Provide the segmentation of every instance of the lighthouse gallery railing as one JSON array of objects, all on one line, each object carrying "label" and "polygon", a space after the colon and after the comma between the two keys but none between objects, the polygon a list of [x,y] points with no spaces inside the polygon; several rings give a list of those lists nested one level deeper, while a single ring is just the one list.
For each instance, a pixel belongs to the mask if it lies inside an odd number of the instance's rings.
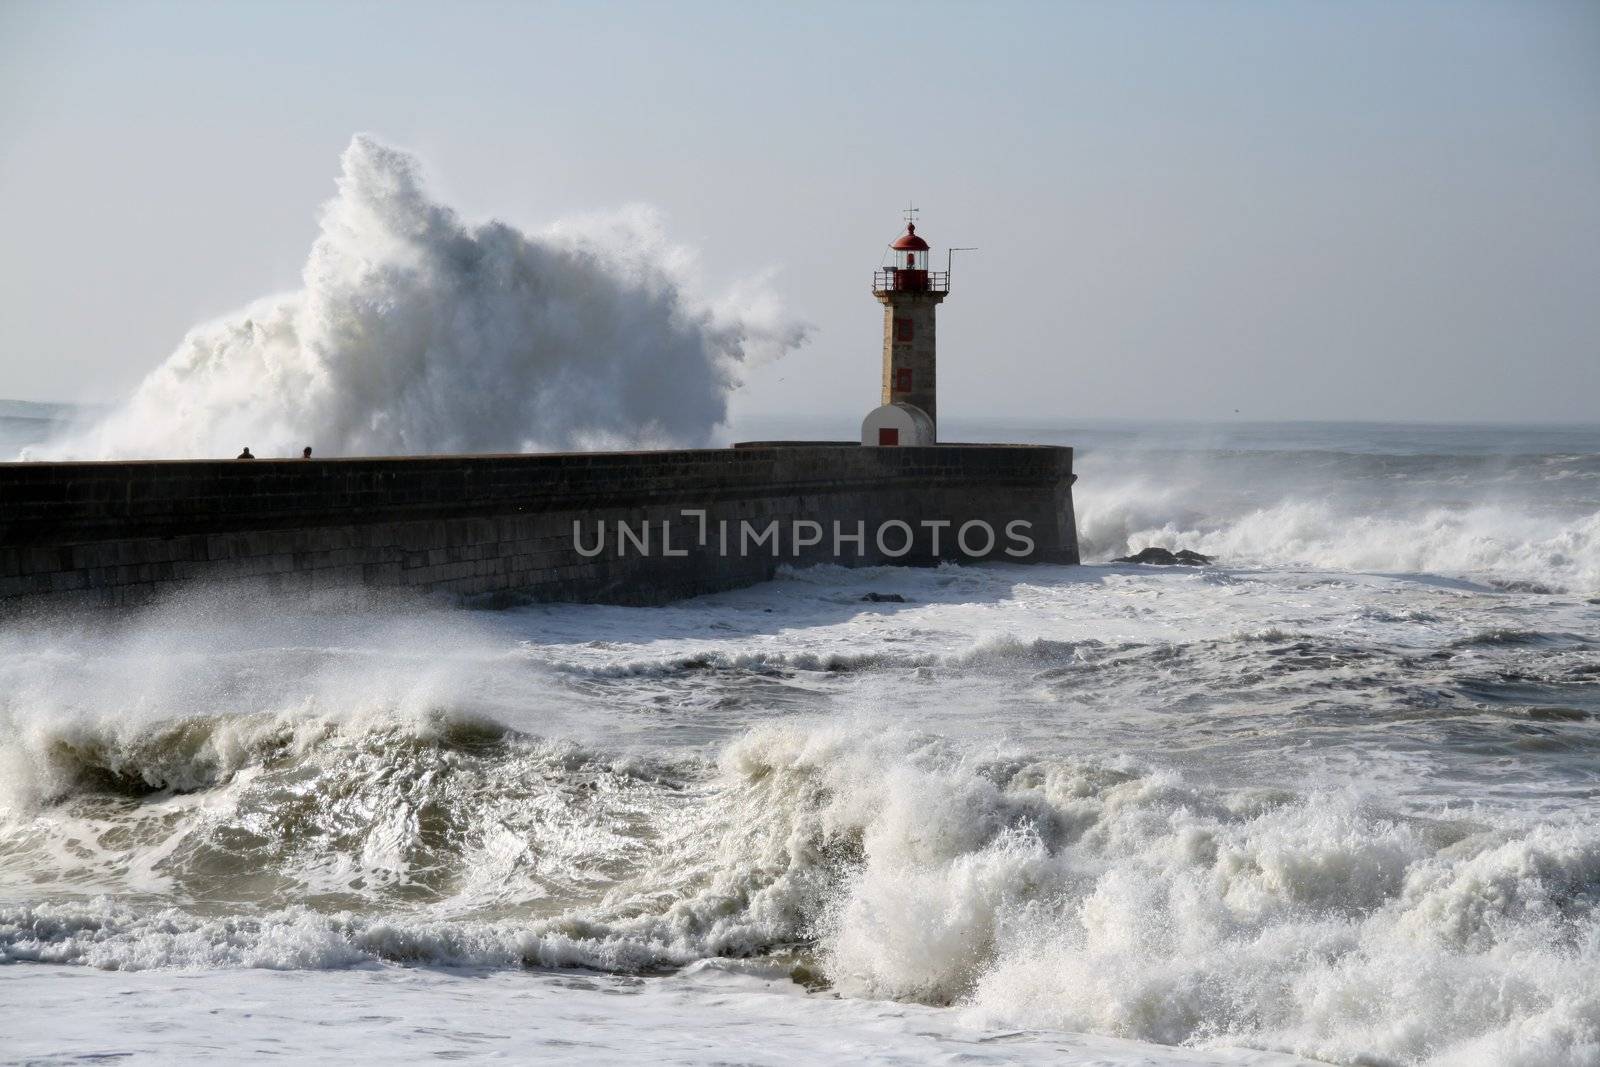
[{"label": "lighthouse gallery railing", "polygon": [[950,272],[936,272],[891,268],[884,268],[874,271],[873,292],[928,292],[945,293],[949,291]]}]

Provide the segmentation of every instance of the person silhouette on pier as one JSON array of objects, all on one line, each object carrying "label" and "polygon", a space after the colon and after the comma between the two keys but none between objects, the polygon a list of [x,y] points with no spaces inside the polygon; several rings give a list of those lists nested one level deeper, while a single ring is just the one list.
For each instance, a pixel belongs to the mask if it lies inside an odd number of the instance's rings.
[{"label": "person silhouette on pier", "polygon": [[302,459],[308,460],[312,458],[312,446],[305,446],[302,452]]},{"label": "person silhouette on pier", "polygon": [[245,446],[243,450],[236,458],[240,460],[252,460],[256,458],[250,450],[249,446]]}]

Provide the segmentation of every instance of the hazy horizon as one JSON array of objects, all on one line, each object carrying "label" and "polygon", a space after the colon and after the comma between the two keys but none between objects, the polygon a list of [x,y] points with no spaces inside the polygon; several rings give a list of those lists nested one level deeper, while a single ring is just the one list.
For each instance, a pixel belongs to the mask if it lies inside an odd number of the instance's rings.
[{"label": "hazy horizon", "polygon": [[1407,422],[1588,425],[1600,415],[1600,6],[1572,3],[927,5],[819,5],[799,10],[712,5],[322,6],[23,3],[0,9],[1,190],[10,232],[0,251],[0,396],[38,402],[116,402],[175,351],[190,328],[297,287],[344,149],[362,131],[419,157],[428,190],[470,224],[497,218],[534,233],[562,220],[648,205],[708,295],[764,290],[812,331],[808,343],[773,362],[744,367],[731,414],[858,417],[877,402],[881,311],[867,284],[910,199],[941,263],[947,245],[968,245],[940,319],[941,412],[949,419]]}]

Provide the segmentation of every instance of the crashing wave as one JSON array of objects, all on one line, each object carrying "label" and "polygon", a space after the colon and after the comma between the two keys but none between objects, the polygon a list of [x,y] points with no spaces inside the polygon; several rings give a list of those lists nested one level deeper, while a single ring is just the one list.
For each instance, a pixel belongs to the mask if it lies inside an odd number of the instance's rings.
[{"label": "crashing wave", "polygon": [[[520,897],[455,894],[441,915],[438,896],[380,895],[384,909],[355,912],[337,899],[217,917],[93,901],[0,909],[0,960],[47,960],[113,968],[160,966],[335,967],[375,959],[489,966],[583,966],[642,973],[711,957],[791,954],[845,994],[959,1005],[986,1024],[1061,1027],[1169,1043],[1254,1045],[1349,1062],[1586,1064],[1600,1047],[1600,833],[1576,821],[1518,830],[1390,816],[1349,793],[1306,796],[1200,788],[1173,774],[1090,761],[974,755],[939,739],[807,720],[757,727],[726,746],[714,771],[602,768],[591,755],[505,738],[422,745],[423,760],[397,759],[394,736],[368,736],[302,756],[313,766],[234,784],[229,799],[190,813],[212,845],[240,842],[291,780],[315,803],[259,829],[282,847],[273,874],[292,885],[320,862],[348,852],[370,862],[341,870],[346,879],[372,878],[381,863],[428,855],[439,870],[483,867],[484,845],[508,824],[535,868],[566,841],[572,863],[611,871],[541,914],[530,877]],[[414,814],[378,820],[389,851],[343,839],[355,811]],[[604,798],[633,791],[638,819],[630,823]],[[529,815],[587,811],[557,828]]]},{"label": "crashing wave", "polygon": [[[1188,457],[1184,463],[1157,473],[1142,471],[1137,461],[1121,457],[1109,465],[1092,455],[1081,463],[1076,505],[1081,546],[1086,560],[1104,561],[1152,546],[1184,544],[1229,565],[1312,568],[1324,571],[1442,575],[1480,580],[1507,590],[1529,592],[1600,591],[1600,511],[1566,513],[1503,498],[1445,505],[1436,493],[1411,496],[1387,486],[1347,482],[1325,492],[1301,484],[1305,463],[1299,455],[1269,473],[1252,468],[1260,481],[1244,492],[1232,481],[1233,457]],[[1391,494],[1368,499],[1340,497],[1352,487]],[[1458,457],[1432,457],[1441,462],[1470,462]]]},{"label": "crashing wave", "polygon": [[127,402],[87,428],[29,451],[30,458],[228,457],[248,443],[261,456],[291,456],[309,443],[322,455],[414,454],[703,444],[725,415],[740,362],[774,357],[800,343],[805,331],[782,314],[769,294],[749,289],[712,302],[695,297],[689,254],[668,245],[649,211],[570,222],[534,235],[500,222],[471,225],[428,196],[412,157],[359,135],[343,153],[337,195],[324,209],[299,290],[194,328],[166,361],[147,376]]}]

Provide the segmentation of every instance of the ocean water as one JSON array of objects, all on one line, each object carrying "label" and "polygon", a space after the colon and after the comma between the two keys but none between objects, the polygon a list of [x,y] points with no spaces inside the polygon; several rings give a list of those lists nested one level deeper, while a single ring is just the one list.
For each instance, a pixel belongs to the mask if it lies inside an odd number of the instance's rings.
[{"label": "ocean water", "polygon": [[[1600,1046],[1600,429],[1349,425],[950,424],[946,437],[1075,443],[1084,567],[798,568],[762,586],[655,608],[561,605],[469,612],[418,600],[274,604],[203,589],[135,616],[0,619],[0,964],[0,1058],[195,1060],[254,1052],[328,1061],[496,1057],[596,1062],[1598,1065]],[[1151,543],[1214,554],[1213,566],[1166,570],[1108,562]],[[736,426],[732,437],[850,436],[851,425]],[[8,448],[39,429],[0,422]]]}]

